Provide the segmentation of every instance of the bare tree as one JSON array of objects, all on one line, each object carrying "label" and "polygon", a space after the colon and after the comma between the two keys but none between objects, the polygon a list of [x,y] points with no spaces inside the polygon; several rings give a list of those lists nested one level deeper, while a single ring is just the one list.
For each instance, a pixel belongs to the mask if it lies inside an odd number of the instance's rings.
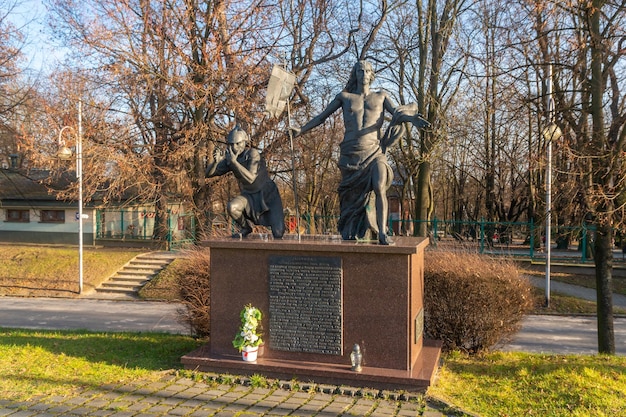
[{"label": "bare tree", "polygon": [[414,231],[416,235],[427,236],[427,222],[431,217],[433,209],[431,179],[433,159],[436,155],[436,147],[449,134],[445,114],[452,99],[458,90],[461,72],[465,64],[465,57],[458,53],[455,30],[468,2],[464,0],[448,0],[444,1],[428,0],[417,0],[414,5],[408,4],[394,9],[393,17],[389,22],[379,49],[379,60],[389,63],[385,74],[390,83],[398,88],[397,95],[401,105],[413,101],[417,103],[419,112],[425,116],[431,126],[419,136],[415,136],[416,132],[412,131],[408,138],[400,143],[399,163],[407,174],[406,183],[413,187],[412,194],[415,200],[413,217],[422,221]]},{"label": "bare tree", "polygon": [[0,117],[5,117],[19,101],[20,94],[16,94],[15,81],[22,71],[20,64],[24,59],[22,51],[24,44],[24,37],[21,31],[10,19],[17,5],[16,1],[6,0],[1,0],[0,3]]},{"label": "bare tree", "polygon": [[[602,0],[595,0],[583,6],[589,22],[588,30],[590,42],[591,74],[590,84],[591,96],[590,111],[592,122],[592,130],[591,141],[595,149],[592,166],[592,185],[589,204],[595,215],[597,227],[594,258],[596,267],[597,302],[598,310],[598,333],[599,353],[615,354],[615,345],[613,323],[612,288],[613,232],[617,223],[622,223],[623,206],[615,198],[625,192],[626,168],[622,155],[626,149],[626,115],[625,100],[620,87],[624,81],[618,77],[617,63],[626,55],[624,47],[626,33],[623,26],[626,7],[614,5]],[[609,119],[605,115],[605,101],[608,97],[608,109]]]},{"label": "bare tree", "polygon": [[[24,114],[19,110],[26,107],[32,92],[28,80],[24,79],[24,65],[26,61],[23,51],[26,40],[22,27],[18,27],[12,18],[16,12],[19,2],[15,0],[0,0],[0,160],[3,164],[8,162],[9,156],[17,154],[19,146],[19,138],[23,135]],[[24,160],[20,158],[16,163],[21,164]]]},{"label": "bare tree", "polygon": [[[263,120],[261,92],[269,77],[269,64],[266,59],[274,43],[272,9],[262,1],[250,2],[208,2],[196,0],[123,2],[104,0],[89,2],[58,0],[51,3],[56,29],[74,47],[73,64],[88,87],[109,100],[105,107],[114,110],[127,141],[120,143],[120,154],[128,156],[117,160],[117,167],[123,179],[118,188],[108,187],[118,192],[133,182],[135,187],[150,191],[143,195],[155,204],[157,212],[156,239],[164,239],[167,233],[166,218],[169,197],[177,196],[190,203],[201,216],[210,209],[211,185],[204,180],[204,167],[216,143],[223,141],[229,128],[237,122],[250,132],[255,144],[260,143],[271,126]],[[199,224],[207,225],[203,218]]]},{"label": "bare tree", "polygon": [[538,10],[543,11],[546,5],[552,4],[552,10],[558,11],[559,23],[553,26],[569,36],[561,38],[552,35],[550,55],[556,65],[555,89],[557,121],[564,130],[564,138],[556,143],[558,153],[562,155],[560,178],[561,187],[569,192],[569,198],[562,203],[573,219],[594,224],[595,228],[593,251],[596,270],[599,351],[603,353],[615,353],[612,310],[612,271],[614,231],[624,226],[624,181],[626,177],[626,167],[621,156],[625,150],[626,128],[626,98],[623,93],[624,75],[621,66],[626,54],[624,24],[626,7],[621,4],[599,0],[590,2],[572,1],[561,3],[537,2]]}]

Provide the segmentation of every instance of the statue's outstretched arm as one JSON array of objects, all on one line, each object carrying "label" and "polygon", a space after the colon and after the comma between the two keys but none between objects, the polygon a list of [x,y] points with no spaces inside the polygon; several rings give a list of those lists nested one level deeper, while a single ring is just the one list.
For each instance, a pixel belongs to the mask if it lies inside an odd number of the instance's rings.
[{"label": "statue's outstretched arm", "polygon": [[327,106],[321,113],[314,117],[312,119],[299,129],[297,128],[292,128],[294,135],[297,136],[306,132],[318,126],[324,122],[328,117],[340,108],[341,108],[342,102],[338,94]]},{"label": "statue's outstretched arm", "polygon": [[398,106],[394,109],[393,115],[391,123],[394,124],[410,122],[414,126],[417,128],[422,128],[430,126],[429,122],[425,119],[423,117],[418,111],[417,105],[414,103],[410,103],[410,104]]},{"label": "statue's outstretched arm", "polygon": [[381,141],[381,147],[384,153],[389,148],[395,144],[405,132],[404,123],[409,122],[418,129],[430,126],[427,120],[425,120],[419,112],[416,103],[410,103],[410,104],[394,107],[392,113],[392,119]]}]

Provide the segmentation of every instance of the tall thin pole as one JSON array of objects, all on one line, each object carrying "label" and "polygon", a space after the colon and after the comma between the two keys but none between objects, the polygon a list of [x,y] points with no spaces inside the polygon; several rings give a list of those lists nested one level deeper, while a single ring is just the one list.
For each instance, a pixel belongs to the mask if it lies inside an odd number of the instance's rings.
[{"label": "tall thin pole", "polygon": [[[550,286],[551,264],[551,194],[552,172],[552,134],[551,136],[546,138],[547,142],[547,156],[546,179],[546,220],[545,243],[546,253],[545,276],[545,301],[546,307],[550,307]],[[547,92],[548,102],[548,115],[550,124],[554,123],[554,103],[552,95],[552,65],[550,64],[548,68]]]},{"label": "tall thin pole", "polygon": [[[300,218],[298,205],[297,186],[297,181],[295,163],[295,155],[293,141],[293,135],[292,131],[288,127],[288,131],[290,142],[290,146],[292,161],[292,174],[293,186],[294,200],[296,220],[296,225],[298,240],[299,241],[301,240],[300,225]],[[287,104],[288,124],[290,124],[291,119],[289,99],[287,99]]]},{"label": "tall thin pole", "polygon": [[[297,185],[297,181],[295,163],[296,160],[293,142],[293,134],[290,128],[291,119],[290,104],[290,100],[291,90],[293,89],[293,85],[290,86],[289,91],[285,91],[286,89],[283,84],[281,93],[286,93],[286,101],[288,122],[288,132],[290,143],[290,147],[292,163],[292,177],[293,185],[294,201],[296,221],[296,225],[298,241],[302,240],[301,239],[300,226],[300,217],[298,203]],[[284,70],[287,71],[287,59],[285,54],[284,64]]]},{"label": "tall thin pole", "polygon": [[83,188],[82,143],[82,100],[79,100],[78,107],[78,125],[77,154],[77,172],[79,187],[78,193],[79,203],[78,219],[79,223],[79,294],[81,294],[83,290]]}]

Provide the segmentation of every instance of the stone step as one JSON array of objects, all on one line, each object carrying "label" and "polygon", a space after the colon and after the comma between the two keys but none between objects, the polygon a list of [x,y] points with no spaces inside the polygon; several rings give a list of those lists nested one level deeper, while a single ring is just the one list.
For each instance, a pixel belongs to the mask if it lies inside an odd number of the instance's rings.
[{"label": "stone step", "polygon": [[117,276],[112,277],[107,281],[105,282],[137,282],[141,283],[149,280],[145,277],[139,276],[129,277],[119,276],[115,275]]},{"label": "stone step", "polygon": [[128,296],[134,298],[136,298],[138,289],[134,290],[130,290],[126,288],[111,287],[109,288],[100,288],[96,289],[96,292],[100,294],[108,294],[123,295]]},{"label": "stone step", "polygon": [[107,288],[105,289],[114,288],[122,288],[134,290],[138,290],[144,283],[145,282],[110,282],[110,281],[102,284],[100,288]]},{"label": "stone step", "polygon": [[156,268],[161,268],[166,265],[170,263],[172,261],[160,260],[154,260],[148,259],[142,260],[134,259],[129,262],[128,266],[138,266]]},{"label": "stone step", "polygon": [[165,268],[157,268],[159,269],[152,268],[130,267],[127,266],[122,269],[118,271],[118,273],[130,275],[155,275],[157,274]]},{"label": "stone step", "polygon": [[177,256],[176,255],[169,252],[152,252],[154,253],[140,254],[135,259],[159,260],[164,260],[171,261],[177,258]]},{"label": "stone step", "polygon": [[146,254],[142,254],[144,255],[139,255],[134,259],[147,260],[159,260],[170,261],[174,259],[178,256],[170,254],[164,255],[155,254],[157,255]]},{"label": "stone step", "polygon": [[134,297],[141,288],[170,263],[178,257],[170,252],[154,252],[151,253],[139,255],[133,259],[126,265],[112,276],[109,280],[101,284],[96,290],[97,293],[121,294],[129,295]]}]

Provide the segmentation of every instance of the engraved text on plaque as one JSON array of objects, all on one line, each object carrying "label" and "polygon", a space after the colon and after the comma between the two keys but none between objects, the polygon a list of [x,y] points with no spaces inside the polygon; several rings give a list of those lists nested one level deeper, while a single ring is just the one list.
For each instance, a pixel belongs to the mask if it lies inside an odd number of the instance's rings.
[{"label": "engraved text on plaque", "polygon": [[270,348],[277,350],[342,355],[342,274],[341,257],[272,256],[269,260],[270,327],[269,332]]}]

